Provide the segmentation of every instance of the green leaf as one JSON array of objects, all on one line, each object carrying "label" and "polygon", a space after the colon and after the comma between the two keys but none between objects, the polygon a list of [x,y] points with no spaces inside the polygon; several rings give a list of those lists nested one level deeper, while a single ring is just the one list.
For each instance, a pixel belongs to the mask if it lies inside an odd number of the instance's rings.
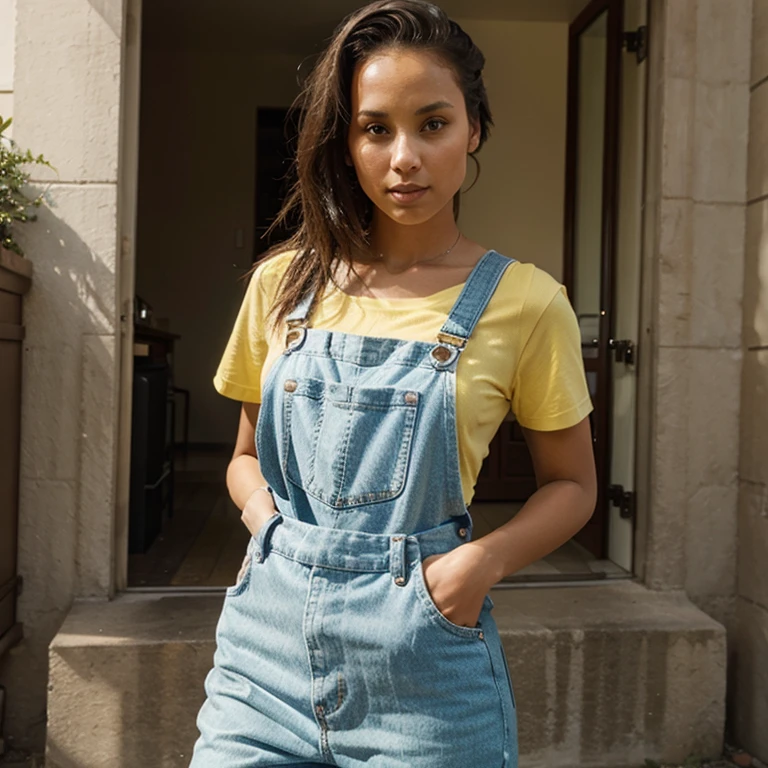
[{"label": "green leaf", "polygon": [[47,188],[32,197],[28,197],[24,189],[32,176],[26,166],[41,165],[48,167],[58,175],[57,169],[41,154],[34,156],[30,149],[21,150],[12,137],[2,135],[12,123],[12,118],[4,118],[0,116],[0,240],[4,247],[22,256],[23,252],[13,236],[13,227],[38,220],[34,210],[47,201]]}]

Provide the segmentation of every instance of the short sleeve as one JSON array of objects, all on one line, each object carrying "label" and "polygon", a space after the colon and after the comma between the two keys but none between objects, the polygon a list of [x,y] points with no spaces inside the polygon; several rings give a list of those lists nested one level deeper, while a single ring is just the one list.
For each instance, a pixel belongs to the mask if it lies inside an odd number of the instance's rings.
[{"label": "short sleeve", "polygon": [[568,428],[577,424],[593,410],[581,353],[581,336],[577,318],[568,298],[564,287],[560,286],[534,326],[520,356],[513,389],[512,410],[521,426],[534,430],[549,431]]},{"label": "short sleeve", "polygon": [[222,395],[239,401],[257,403],[261,403],[261,372],[267,356],[268,348],[265,332],[265,319],[267,311],[267,302],[260,275],[258,268],[252,275],[227,344],[213,380],[215,389]]}]

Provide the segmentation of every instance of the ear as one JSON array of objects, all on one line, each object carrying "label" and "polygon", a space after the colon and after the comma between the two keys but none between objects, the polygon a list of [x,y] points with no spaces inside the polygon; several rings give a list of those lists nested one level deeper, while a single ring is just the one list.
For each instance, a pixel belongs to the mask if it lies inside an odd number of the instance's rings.
[{"label": "ear", "polygon": [[474,123],[470,123],[470,133],[468,147],[468,153],[472,153],[479,147],[481,131],[479,121]]}]

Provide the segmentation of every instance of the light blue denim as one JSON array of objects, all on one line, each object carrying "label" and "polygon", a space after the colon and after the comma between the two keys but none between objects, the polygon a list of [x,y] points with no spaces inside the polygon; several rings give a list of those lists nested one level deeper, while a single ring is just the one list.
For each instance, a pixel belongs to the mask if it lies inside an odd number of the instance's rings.
[{"label": "light blue denim", "polygon": [[447,552],[471,539],[472,521],[462,497],[456,426],[456,364],[466,343],[511,259],[491,250],[475,266],[443,326],[441,342],[405,341],[315,329],[306,322],[309,297],[290,314],[293,338],[267,376],[255,437],[261,470],[273,491],[277,511],[249,542],[244,573],[228,591],[217,627],[214,666],[205,680],[206,700],[196,720],[200,731],[191,768],[254,768],[258,766],[339,766],[343,768],[517,768],[517,713],[504,652],[487,595],[476,627],[457,626],[439,611],[425,584],[421,561],[431,554]]}]

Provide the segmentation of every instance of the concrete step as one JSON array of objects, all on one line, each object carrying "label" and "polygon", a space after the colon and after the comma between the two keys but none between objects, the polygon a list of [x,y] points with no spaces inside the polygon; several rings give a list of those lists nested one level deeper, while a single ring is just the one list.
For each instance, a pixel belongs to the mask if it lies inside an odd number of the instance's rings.
[{"label": "concrete step", "polygon": [[[626,580],[592,586],[493,590],[494,614],[503,640],[516,693],[522,768],[635,768],[648,759],[675,764],[692,755],[714,759],[723,753],[726,645],[724,628],[695,607],[681,593],[653,592]],[[46,768],[136,768],[186,768],[196,736],[195,717],[203,699],[203,680],[212,662],[214,631],[222,600],[220,595],[152,595],[128,593],[110,602],[76,602],[51,646]]]}]

